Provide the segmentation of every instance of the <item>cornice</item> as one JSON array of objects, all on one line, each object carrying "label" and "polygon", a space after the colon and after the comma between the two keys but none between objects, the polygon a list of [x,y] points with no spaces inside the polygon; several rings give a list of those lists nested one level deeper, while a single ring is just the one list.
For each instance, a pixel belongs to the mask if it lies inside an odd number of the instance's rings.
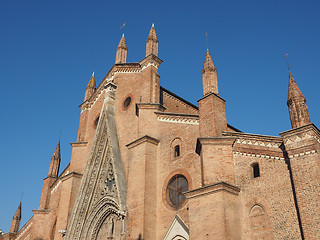
[{"label": "cornice", "polygon": [[152,53],[151,54],[147,56],[138,63],[140,64],[142,68],[141,70],[143,70],[148,67],[151,66],[153,66],[158,69],[158,68],[163,61],[158,57]]},{"label": "cornice", "polygon": [[147,135],[146,135],[142,137],[137,139],[130,143],[125,146],[129,148],[128,149],[134,148],[135,147],[141,144],[146,142],[151,143],[155,145],[158,145],[160,141],[159,140],[154,138]]},{"label": "cornice", "polygon": [[209,93],[204,96],[197,101],[198,102],[199,102],[211,96],[214,96],[220,99],[225,102],[227,101],[225,100],[217,94],[212,92],[210,93]]},{"label": "cornice", "polygon": [[200,188],[189,191],[184,193],[185,196],[189,199],[204,196],[202,195],[207,195],[222,191],[227,192],[234,195],[238,195],[241,190],[241,189],[233,185],[229,184],[225,182],[221,182],[214,184],[205,186]]},{"label": "cornice", "polygon": [[184,124],[199,125],[199,116],[194,114],[184,114],[178,113],[160,112],[155,112],[157,116],[157,120],[161,122],[177,123]]},{"label": "cornice", "polygon": [[138,109],[138,110],[143,109],[154,109],[158,111],[165,111],[166,108],[161,104],[157,103],[137,103],[136,105]]}]

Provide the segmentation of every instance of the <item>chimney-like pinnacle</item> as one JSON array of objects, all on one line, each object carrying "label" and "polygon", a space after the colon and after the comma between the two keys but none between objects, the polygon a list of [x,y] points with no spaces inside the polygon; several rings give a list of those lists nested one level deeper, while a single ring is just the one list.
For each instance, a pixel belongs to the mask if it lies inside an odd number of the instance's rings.
[{"label": "chimney-like pinnacle", "polygon": [[158,56],[158,40],[155,28],[153,23],[149,32],[149,33],[146,46],[146,56],[150,55],[151,54],[155,54],[153,55]]},{"label": "chimney-like pinnacle", "polygon": [[60,139],[53,154],[51,160],[49,168],[48,177],[58,177],[58,175],[60,164],[61,159],[60,146]]}]

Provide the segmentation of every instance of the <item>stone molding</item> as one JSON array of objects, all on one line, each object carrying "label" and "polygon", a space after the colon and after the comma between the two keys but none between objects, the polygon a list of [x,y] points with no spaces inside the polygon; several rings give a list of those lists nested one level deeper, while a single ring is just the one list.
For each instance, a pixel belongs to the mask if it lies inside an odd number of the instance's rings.
[{"label": "stone molding", "polygon": [[202,137],[204,138],[199,138],[197,139],[196,152],[199,156],[200,155],[202,146],[205,145],[233,145],[236,139],[235,137]]},{"label": "stone molding", "polygon": [[86,147],[88,143],[89,142],[72,142],[69,144],[73,147]]},{"label": "stone molding", "polygon": [[35,214],[41,214],[45,215],[50,213],[52,210],[50,209],[43,209],[41,210],[33,210],[31,211]]},{"label": "stone molding", "polygon": [[212,92],[208,94],[207,94],[198,100],[197,102],[199,102],[212,95],[213,95],[218,98],[222,100],[224,102],[226,102],[226,100],[225,100],[217,94]]},{"label": "stone molding", "polygon": [[143,109],[153,109],[157,111],[164,111],[166,108],[162,105],[158,103],[136,103],[137,108],[138,110]]},{"label": "stone molding", "polygon": [[137,139],[130,143],[125,146],[129,149],[130,149],[135,147],[141,144],[146,142],[156,145],[158,145],[160,141],[159,140],[154,138],[147,135],[146,135],[142,137]]},{"label": "stone molding", "polygon": [[223,191],[234,195],[238,195],[241,190],[241,189],[233,185],[229,184],[225,182],[221,182],[217,183],[209,185],[196,189],[186,192],[184,194],[188,199],[193,198],[200,197],[204,195],[208,195],[214,193]]}]

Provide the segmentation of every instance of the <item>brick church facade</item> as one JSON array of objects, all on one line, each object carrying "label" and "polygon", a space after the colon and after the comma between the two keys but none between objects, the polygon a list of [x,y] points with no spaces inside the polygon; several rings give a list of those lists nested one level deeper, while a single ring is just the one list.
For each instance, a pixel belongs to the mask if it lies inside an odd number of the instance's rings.
[{"label": "brick church facade", "polygon": [[127,63],[127,46],[123,35],[116,51],[115,63],[97,88],[93,74],[85,91],[84,101],[80,106],[80,118],[77,141],[72,144],[72,156],[69,164],[58,176],[60,161],[60,141],[50,161],[48,176],[44,179],[39,207],[28,222],[20,230],[21,204],[12,219],[11,231],[1,237],[5,239],[41,239],[68,240],[72,239],[157,240],[210,240],[297,239],[320,240],[320,133],[318,128],[310,122],[306,101],[289,70],[288,106],[292,129],[282,132],[279,137],[244,133],[227,124],[225,101],[219,94],[217,72],[208,49],[206,53],[202,75],[203,95],[196,106],[160,86],[159,66],[163,62],[158,56],[158,38],[153,24],[146,43],[146,57],[137,63]]}]

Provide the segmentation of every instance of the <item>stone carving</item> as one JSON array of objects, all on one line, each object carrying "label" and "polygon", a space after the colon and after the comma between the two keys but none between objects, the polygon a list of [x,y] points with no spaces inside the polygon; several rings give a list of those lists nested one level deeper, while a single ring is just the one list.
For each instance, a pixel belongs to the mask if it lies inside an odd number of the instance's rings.
[{"label": "stone carving", "polygon": [[113,237],[114,229],[114,220],[112,216],[110,218],[109,216],[107,227],[108,225],[107,230],[107,237]]},{"label": "stone carving", "polygon": [[125,225],[125,217],[126,195],[126,187],[125,174],[121,157],[117,136],[113,110],[114,94],[112,90],[115,86],[111,84],[106,87],[110,90],[106,92],[106,97],[95,135],[94,140],[87,164],[85,169],[67,231],[66,240],[73,239],[124,239]]},{"label": "stone carving", "polygon": [[115,182],[115,178],[113,170],[113,166],[111,162],[109,163],[109,167],[107,171],[107,177],[106,175],[105,185],[101,193],[101,195],[108,195],[106,194],[112,195],[116,194],[116,190],[117,190]]}]

